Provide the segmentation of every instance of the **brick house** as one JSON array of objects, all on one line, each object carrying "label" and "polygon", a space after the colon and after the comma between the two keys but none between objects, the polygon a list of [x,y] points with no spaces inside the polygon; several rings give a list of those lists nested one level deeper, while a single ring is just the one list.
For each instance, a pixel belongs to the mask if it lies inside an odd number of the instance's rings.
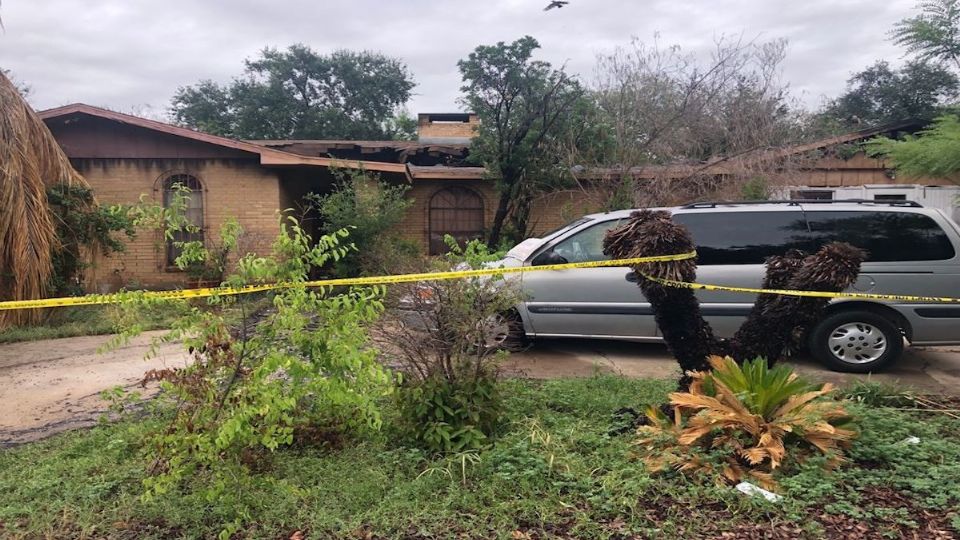
[{"label": "brick house", "polygon": [[[408,196],[415,201],[400,227],[404,237],[420,245],[426,253],[440,250],[444,233],[463,238],[479,236],[491,220],[496,201],[494,186],[478,168],[461,166],[477,118],[473,115],[420,115],[421,141],[241,141],[215,136],[159,122],[82,104],[72,104],[39,113],[75,167],[88,180],[101,204],[135,203],[143,196],[156,202],[168,204],[173,183],[189,186],[197,195],[190,197],[189,217],[202,228],[199,238],[214,239],[226,218],[235,217],[245,229],[246,251],[266,252],[278,231],[278,212],[295,207],[307,192],[328,193],[334,182],[330,167],[362,168],[377,174],[387,182],[409,184]],[[176,250],[157,233],[147,232],[128,243],[126,253],[99,262],[88,277],[91,290],[104,292],[124,287],[168,288],[185,284],[186,276],[172,265]],[[546,222],[548,227],[567,219],[558,211]]]},{"label": "brick house", "polygon": [[[441,252],[445,233],[461,239],[481,236],[490,225],[497,202],[496,187],[483,168],[467,163],[468,145],[477,125],[477,116],[465,113],[419,114],[417,141],[370,141],[314,140],[238,141],[82,104],[73,104],[39,113],[78,171],[84,175],[102,204],[134,203],[142,196],[166,204],[173,183],[185,184],[200,195],[190,197],[189,217],[202,227],[202,238],[216,239],[220,225],[229,217],[236,218],[247,232],[244,250],[265,253],[278,231],[278,212],[295,207],[307,192],[328,193],[334,184],[331,167],[361,168],[379,175],[384,181],[408,185],[413,203],[400,226],[401,235],[419,245],[425,253]],[[757,160],[796,155],[813,155],[778,195],[808,198],[907,198],[952,211],[960,188],[941,180],[897,178],[883,161],[867,157],[860,150],[840,158],[832,149],[853,145],[874,135],[918,127],[905,125],[859,131],[798,146],[757,152]],[[748,163],[742,159],[737,163],[722,161],[691,166],[656,166],[624,170],[594,169],[576,171],[580,187],[543,196],[533,203],[531,229],[537,234],[596,210],[611,177],[625,174],[639,181],[661,178],[699,181],[704,178],[721,181]],[[89,277],[91,289],[104,292],[123,287],[167,288],[185,284],[187,278],[171,264],[176,252],[157,234],[142,233],[128,245],[126,253],[100,262]]]}]

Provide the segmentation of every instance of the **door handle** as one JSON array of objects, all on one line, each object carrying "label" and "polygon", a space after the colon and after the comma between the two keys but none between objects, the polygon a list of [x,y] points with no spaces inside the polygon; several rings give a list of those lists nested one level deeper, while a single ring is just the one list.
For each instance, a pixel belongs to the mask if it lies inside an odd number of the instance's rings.
[{"label": "door handle", "polygon": [[625,275],[625,280],[632,283],[637,283],[638,281],[638,277],[636,273],[637,272],[631,271]]}]

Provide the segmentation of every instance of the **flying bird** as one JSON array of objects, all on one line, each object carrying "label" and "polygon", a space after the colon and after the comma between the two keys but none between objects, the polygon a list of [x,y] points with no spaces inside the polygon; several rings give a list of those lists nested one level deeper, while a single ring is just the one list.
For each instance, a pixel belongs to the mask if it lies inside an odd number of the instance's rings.
[{"label": "flying bird", "polygon": [[552,0],[547,7],[544,8],[544,11],[548,11],[554,8],[561,8],[570,2],[563,0]]}]

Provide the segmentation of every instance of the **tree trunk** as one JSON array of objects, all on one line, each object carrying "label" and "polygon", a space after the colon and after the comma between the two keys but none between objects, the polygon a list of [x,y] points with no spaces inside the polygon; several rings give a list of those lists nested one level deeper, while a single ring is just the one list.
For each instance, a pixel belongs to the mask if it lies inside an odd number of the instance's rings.
[{"label": "tree trunk", "polygon": [[[790,350],[793,334],[796,328],[804,329],[815,323],[828,303],[830,299],[774,295],[767,294],[758,300],[747,319],[730,342],[731,354],[738,363],[763,357],[771,366]],[[792,252],[783,257],[773,257],[767,261],[767,274],[762,288],[783,288],[797,290],[841,292],[855,282],[866,254],[861,250],[843,242],[834,242],[824,246],[814,254],[805,257],[799,252]]]},{"label": "tree trunk", "polygon": [[[531,210],[531,202],[529,196],[518,196],[514,196],[514,201],[513,210],[510,216],[510,221],[513,226],[513,233],[518,237],[513,240],[522,241],[527,235]],[[491,246],[496,247],[493,243]]]},{"label": "tree trunk", "polygon": [[[666,344],[684,372],[678,384],[680,391],[686,391],[691,380],[685,373],[691,370],[703,371],[711,369],[707,359],[710,355],[731,356],[739,363],[762,356],[770,365],[777,361],[789,347],[794,329],[814,323],[828,303],[828,299],[765,294],[758,299],[747,320],[729,342],[715,337],[709,324],[704,320],[693,289],[666,286],[642,276],[694,283],[696,276],[696,264],[693,259],[639,264],[634,269],[639,276],[638,285],[653,308],[655,319]],[[855,282],[865,253],[847,243],[829,243],[812,256],[793,250],[782,256],[768,258],[763,288],[838,292]],[[603,244],[604,252],[615,259],[684,253],[693,250],[694,244],[688,230],[673,221],[668,212],[643,210],[633,213],[627,223],[606,233]]]},{"label": "tree trunk", "polygon": [[505,189],[500,192],[498,205],[489,233],[487,242],[489,246],[494,247],[498,245],[500,241],[503,225],[507,217],[510,200],[510,191]]}]

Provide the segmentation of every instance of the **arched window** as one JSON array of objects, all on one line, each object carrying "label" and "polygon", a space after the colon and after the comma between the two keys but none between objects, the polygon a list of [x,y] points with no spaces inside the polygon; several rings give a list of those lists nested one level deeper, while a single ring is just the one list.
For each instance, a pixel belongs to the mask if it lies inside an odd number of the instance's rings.
[{"label": "arched window", "polygon": [[444,253],[449,250],[444,241],[445,235],[451,235],[461,244],[473,239],[477,239],[483,237],[484,223],[484,209],[482,197],[472,190],[460,187],[453,187],[439,190],[430,200],[428,218],[429,242],[429,250],[431,255]]},{"label": "arched window", "polygon": [[185,207],[184,212],[187,222],[197,228],[193,231],[177,231],[173,233],[173,238],[166,241],[166,265],[173,266],[177,257],[181,254],[182,250],[178,244],[196,241],[203,242],[204,238],[203,221],[203,191],[201,183],[195,176],[188,174],[174,174],[166,178],[163,182],[163,206],[168,209],[174,203],[177,192],[176,186],[179,185],[190,190],[184,201]]}]

